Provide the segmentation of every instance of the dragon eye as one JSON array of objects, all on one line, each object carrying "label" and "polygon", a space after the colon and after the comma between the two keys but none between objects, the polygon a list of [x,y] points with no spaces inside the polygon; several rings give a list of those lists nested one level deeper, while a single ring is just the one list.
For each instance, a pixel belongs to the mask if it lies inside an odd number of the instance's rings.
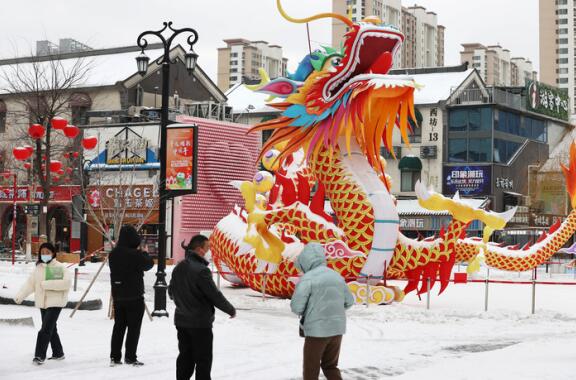
[{"label": "dragon eye", "polygon": [[334,57],[331,59],[331,63],[333,67],[338,67],[342,65],[342,58],[340,57]]}]

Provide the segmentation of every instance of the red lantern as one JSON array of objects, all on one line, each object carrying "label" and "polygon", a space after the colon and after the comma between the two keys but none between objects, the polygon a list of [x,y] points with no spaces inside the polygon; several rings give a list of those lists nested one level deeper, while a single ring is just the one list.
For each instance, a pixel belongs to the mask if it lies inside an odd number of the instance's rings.
[{"label": "red lantern", "polygon": [[63,169],[59,169],[57,172],[58,175],[62,176],[64,174],[64,170]]},{"label": "red lantern", "polygon": [[61,171],[62,163],[59,161],[50,161],[50,171],[54,173],[54,172],[58,172],[60,169]]},{"label": "red lantern", "polygon": [[98,143],[97,137],[93,136],[89,137],[85,137],[82,141],[82,145],[85,149],[89,150],[94,149],[97,145],[97,141]]},{"label": "red lantern", "polygon": [[80,131],[79,128],[73,125],[66,125],[68,126],[64,127],[63,131],[66,137],[70,138],[74,138],[78,135]]},{"label": "red lantern", "polygon": [[59,117],[54,117],[51,121],[51,125],[53,129],[58,130],[63,130],[68,124],[67,120],[63,118]]},{"label": "red lantern", "polygon": [[29,136],[33,138],[34,139],[38,139],[43,137],[45,133],[45,129],[42,125],[38,124],[32,124],[29,128],[28,132]]},{"label": "red lantern", "polygon": [[32,163],[27,162],[25,163],[24,164],[24,168],[28,170],[29,169],[30,169],[32,165],[30,164]]},{"label": "red lantern", "polygon": [[69,159],[70,155],[70,153],[64,153],[63,156],[67,159]]},{"label": "red lantern", "polygon": [[79,152],[76,151],[72,153],[72,154],[74,158],[78,158],[79,156]]},{"label": "red lantern", "polygon": [[23,161],[27,159],[31,156],[32,152],[28,149],[25,147],[16,147],[14,148],[13,149],[13,156],[14,156],[16,160]]}]

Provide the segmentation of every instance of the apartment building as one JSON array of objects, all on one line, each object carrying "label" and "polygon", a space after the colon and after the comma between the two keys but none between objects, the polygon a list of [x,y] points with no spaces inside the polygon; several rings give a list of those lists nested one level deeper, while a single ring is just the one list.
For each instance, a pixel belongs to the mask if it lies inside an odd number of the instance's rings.
[{"label": "apartment building", "polygon": [[218,65],[217,80],[218,86],[222,91],[226,91],[234,85],[249,80],[254,80],[259,78],[258,69],[263,67],[271,78],[275,78],[286,75],[287,59],[282,56],[282,47],[278,45],[271,45],[264,41],[252,41],[244,39],[228,39],[223,41],[228,45],[223,48],[218,48]]},{"label": "apartment building", "polygon": [[527,80],[536,80],[537,74],[533,69],[531,61],[521,57],[517,57],[511,58],[510,50],[504,48],[499,45],[485,46],[479,43],[466,43],[461,46],[465,49],[460,52],[461,63],[467,62],[478,71],[487,85],[492,86],[525,86]]},{"label": "apartment building", "polygon": [[[350,16],[353,21],[361,20],[368,16],[377,16],[385,23],[397,26],[405,34],[405,40],[401,50],[397,54],[394,61],[394,68],[436,67],[444,65],[444,38],[445,28],[437,23],[437,17],[436,13],[428,11],[423,7],[415,5],[410,7],[403,7],[400,0],[333,0],[332,4],[333,12]],[[332,46],[338,46],[343,42],[343,37],[346,32],[346,25],[335,19],[332,24]]]},{"label": "apartment building", "polygon": [[576,94],[575,79],[576,75],[575,66],[575,30],[576,24],[574,19],[575,13],[574,8],[576,5],[576,0],[539,0],[539,12],[540,80],[545,83],[567,90],[570,100],[571,108],[571,112],[574,113],[576,108],[574,99]]},{"label": "apartment building", "polygon": [[78,41],[71,38],[64,38],[60,39],[58,45],[48,40],[41,40],[36,42],[36,55],[40,56],[62,54],[80,52],[92,50],[92,48]]}]

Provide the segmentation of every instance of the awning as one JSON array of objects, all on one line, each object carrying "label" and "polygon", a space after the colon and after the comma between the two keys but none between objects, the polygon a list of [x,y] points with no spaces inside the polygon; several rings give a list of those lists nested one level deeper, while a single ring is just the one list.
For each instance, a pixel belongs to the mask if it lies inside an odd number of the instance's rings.
[{"label": "awning", "polygon": [[410,171],[421,171],[422,169],[422,165],[421,160],[417,157],[413,155],[408,155],[401,158],[398,165],[399,170]]}]

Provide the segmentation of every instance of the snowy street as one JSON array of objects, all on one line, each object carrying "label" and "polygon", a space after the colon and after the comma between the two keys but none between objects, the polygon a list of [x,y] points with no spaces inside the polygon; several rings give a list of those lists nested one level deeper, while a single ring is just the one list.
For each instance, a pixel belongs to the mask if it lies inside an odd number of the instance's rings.
[{"label": "snowy street", "polygon": [[[576,379],[576,286],[537,286],[536,315],[530,315],[531,286],[490,284],[489,312],[484,312],[484,284],[450,285],[443,296],[431,295],[431,310],[426,310],[425,296],[421,301],[411,293],[403,303],[386,306],[355,306],[348,314],[348,332],[344,338],[340,364],[345,379]],[[71,320],[70,309],[63,309],[58,326],[67,360],[36,367],[31,364],[40,312],[32,307],[0,305],[0,319],[33,317],[35,326],[15,326],[0,322],[0,379],[170,379],[175,377],[175,362],[177,354],[176,330],[171,319],[144,319],[138,353],[145,366],[138,368],[127,366],[109,368],[109,341],[113,323],[106,318],[109,295],[109,274],[106,266],[87,299],[101,298],[104,308],[97,311],[79,311]],[[223,293],[239,309],[237,319],[230,319],[219,311],[214,328],[214,362],[212,374],[214,379],[273,379],[284,380],[300,378],[302,338],[298,337],[297,318],[289,312],[289,300],[264,299],[252,290],[231,288],[222,284]],[[16,292],[33,264],[11,266],[4,263],[0,265],[0,296],[8,297]],[[70,298],[77,301],[100,264],[89,264],[80,270],[78,289]],[[153,308],[154,267],[146,276],[146,298],[149,309]],[[545,281],[573,281],[571,275],[555,275]],[[168,310],[173,317],[174,305],[169,301]],[[519,280],[518,274],[508,275],[508,279]],[[491,274],[495,278],[503,273]]]}]

